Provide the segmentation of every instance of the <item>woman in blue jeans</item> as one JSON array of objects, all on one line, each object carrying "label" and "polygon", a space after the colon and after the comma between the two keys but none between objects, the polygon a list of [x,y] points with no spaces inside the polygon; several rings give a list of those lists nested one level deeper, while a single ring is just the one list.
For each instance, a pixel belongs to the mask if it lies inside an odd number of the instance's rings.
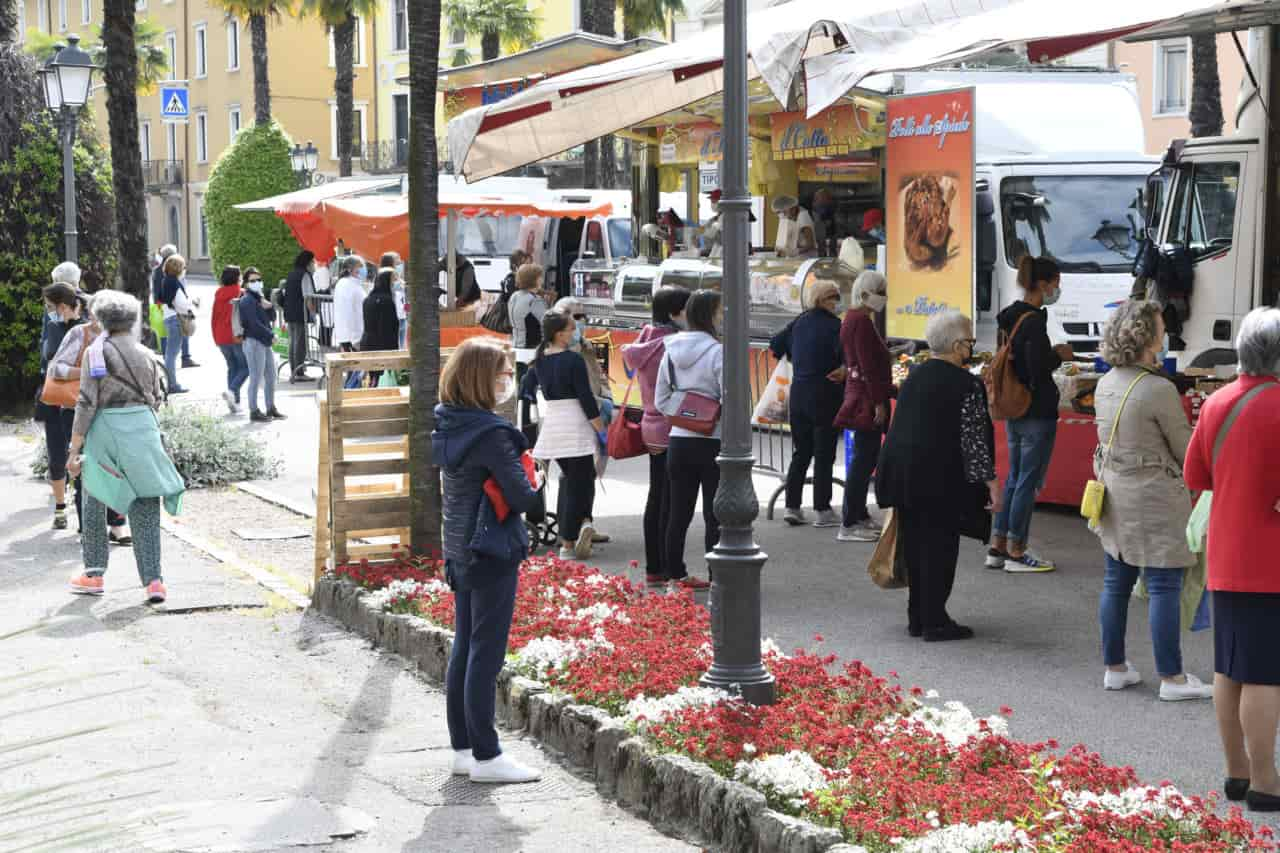
[{"label": "woman in blue jeans", "polygon": [[1192,432],[1175,385],[1156,366],[1165,331],[1159,304],[1133,300],[1116,309],[1105,330],[1101,354],[1114,368],[1098,383],[1095,396],[1099,445],[1094,458],[1095,474],[1105,487],[1104,509],[1096,529],[1105,552],[1106,570],[1099,611],[1105,671],[1103,685],[1106,690],[1119,690],[1141,682],[1140,672],[1125,658],[1125,635],[1130,594],[1141,573],[1150,595],[1149,618],[1161,701],[1211,699],[1213,687],[1184,672],[1180,650],[1181,594],[1185,569],[1196,562],[1187,545],[1185,533],[1192,505],[1181,473]]},{"label": "woman in blue jeans", "polygon": [[1059,394],[1053,375],[1061,364],[1073,356],[1068,344],[1053,345],[1048,337],[1046,306],[1056,303],[1061,293],[1060,269],[1052,259],[1027,255],[1019,264],[1018,281],[1025,295],[999,313],[997,317],[1001,340],[1007,341],[1013,356],[1013,365],[1018,379],[1031,391],[1031,403],[1023,417],[1006,421],[1009,467],[1002,508],[993,518],[993,537],[986,561],[986,567],[1013,573],[1053,572],[1054,564],[1028,551],[1030,525],[1037,494],[1043,485],[1054,446],[1058,416]]},{"label": "woman in blue jeans", "polygon": [[176,370],[181,347],[178,343],[184,339],[179,316],[194,312],[194,305],[187,295],[182,279],[186,272],[186,260],[175,252],[165,260],[161,268],[163,275],[160,292],[160,300],[163,310],[166,339],[169,343],[164,347],[164,359],[169,395],[183,393],[188,390],[179,385]]}]

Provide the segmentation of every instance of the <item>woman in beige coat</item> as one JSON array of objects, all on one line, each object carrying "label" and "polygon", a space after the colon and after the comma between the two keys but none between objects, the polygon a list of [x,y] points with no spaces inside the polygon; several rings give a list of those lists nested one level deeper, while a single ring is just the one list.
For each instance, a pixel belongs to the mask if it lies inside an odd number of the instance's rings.
[{"label": "woman in beige coat", "polygon": [[1125,634],[1130,594],[1141,573],[1150,595],[1149,618],[1162,701],[1212,698],[1212,687],[1183,671],[1180,646],[1180,599],[1185,570],[1196,561],[1187,546],[1185,532],[1192,505],[1182,477],[1182,465],[1192,432],[1174,384],[1155,366],[1165,332],[1159,304],[1134,300],[1117,308],[1105,330],[1101,354],[1114,368],[1100,380],[1095,395],[1099,446],[1095,454],[1094,471],[1105,487],[1104,507],[1097,531],[1105,553],[1106,569],[1099,613],[1105,667],[1104,688],[1115,691],[1141,682],[1141,676],[1125,657]]}]

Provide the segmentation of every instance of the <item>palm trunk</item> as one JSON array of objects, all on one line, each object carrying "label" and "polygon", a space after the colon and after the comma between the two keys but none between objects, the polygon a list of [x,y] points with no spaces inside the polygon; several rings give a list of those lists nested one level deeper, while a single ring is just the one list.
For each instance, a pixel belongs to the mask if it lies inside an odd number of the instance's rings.
[{"label": "palm trunk", "polygon": [[1223,130],[1224,120],[1222,107],[1221,88],[1218,68],[1216,35],[1211,33],[1193,36],[1191,40],[1192,66],[1192,88],[1189,115],[1192,137],[1220,136]]},{"label": "palm trunk", "polygon": [[600,187],[604,189],[615,189],[618,185],[618,170],[615,137],[610,134],[599,139],[599,165]]},{"label": "palm trunk", "polygon": [[498,58],[500,53],[500,34],[496,31],[485,31],[482,36],[481,40],[482,60],[487,61]]},{"label": "palm trunk", "polygon": [[589,140],[583,144],[583,187],[588,189],[600,187],[599,166],[599,146],[597,140]]},{"label": "palm trunk", "polygon": [[349,177],[352,173],[352,151],[355,132],[353,111],[354,43],[357,21],[349,5],[345,19],[332,28],[335,47],[335,94],[337,110],[337,142],[340,177]]},{"label": "palm trunk", "polygon": [[[611,188],[615,185],[616,159],[612,136],[606,136],[587,144],[584,160],[584,175],[587,179],[583,186],[590,188]],[[616,0],[585,0],[584,7],[591,6],[589,33],[613,37],[615,33]]]},{"label": "palm trunk", "polygon": [[266,15],[256,14],[249,17],[252,44],[254,87],[255,124],[268,124],[271,120],[271,100],[268,61],[268,38]]},{"label": "palm trunk", "polygon": [[146,224],[146,210],[141,158],[137,104],[138,67],[135,34],[136,0],[104,0],[102,34],[105,50],[105,78],[116,217],[120,256],[118,270],[123,289],[137,296],[144,305],[148,304],[150,287]]},{"label": "palm trunk", "polygon": [[438,399],[440,364],[440,340],[438,286],[438,166],[436,140],[437,61],[441,20],[441,0],[408,0],[410,67],[410,122],[409,179],[410,251],[408,273],[410,340],[413,368],[410,372],[409,472],[411,509],[411,547],[414,554],[441,557],[441,492],[440,473],[432,458],[431,435],[434,428],[434,408]]},{"label": "palm trunk", "polygon": [[26,0],[0,0],[0,44],[6,44],[16,41],[19,34],[18,3]]}]

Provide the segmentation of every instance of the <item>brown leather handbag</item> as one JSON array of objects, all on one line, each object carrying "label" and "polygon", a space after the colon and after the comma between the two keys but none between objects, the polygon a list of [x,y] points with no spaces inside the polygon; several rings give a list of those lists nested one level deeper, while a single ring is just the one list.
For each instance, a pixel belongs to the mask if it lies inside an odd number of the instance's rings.
[{"label": "brown leather handbag", "polygon": [[1023,417],[1031,406],[1032,396],[1030,389],[1018,378],[1014,365],[1012,346],[1019,328],[1031,312],[1027,312],[1020,317],[984,373],[984,379],[989,400],[990,414],[993,420],[1011,420]]},{"label": "brown leather handbag", "polygon": [[[76,408],[80,389],[80,379],[59,379],[55,378],[52,364],[50,364],[39,400],[47,405],[62,408]],[[82,342],[75,366],[82,369],[86,351],[89,341],[89,336],[86,332],[82,337]]]}]

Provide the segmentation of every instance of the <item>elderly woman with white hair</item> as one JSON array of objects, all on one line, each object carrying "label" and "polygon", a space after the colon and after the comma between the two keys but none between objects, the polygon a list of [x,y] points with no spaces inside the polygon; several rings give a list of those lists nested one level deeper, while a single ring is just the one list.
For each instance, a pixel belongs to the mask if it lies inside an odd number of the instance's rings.
[{"label": "elderly woman with white hair", "polygon": [[818,281],[806,289],[807,310],[789,324],[770,341],[770,348],[776,359],[789,358],[793,370],[788,413],[794,450],[786,478],[784,522],[794,526],[805,524],[807,519],[801,505],[806,478],[812,460],[813,466],[813,507],[816,515],[814,527],[835,527],[841,522],[831,507],[832,477],[838,434],[834,421],[841,406],[846,372],[840,346],[840,290],[831,281]]},{"label": "elderly woman with white hair", "polygon": [[839,541],[876,541],[880,535],[880,528],[871,517],[867,507],[867,492],[889,421],[889,402],[896,392],[892,379],[892,364],[889,350],[875,323],[874,317],[884,309],[887,302],[886,278],[879,272],[866,270],[859,274],[854,284],[850,310],[846,313],[840,328],[840,342],[846,374],[841,405],[834,422],[836,428],[853,432],[853,457],[846,475],[844,491],[842,527],[837,536]]},{"label": "elderly woman with white hair", "polygon": [[1185,532],[1193,504],[1182,478],[1182,467],[1192,432],[1177,389],[1157,365],[1165,331],[1160,304],[1132,300],[1115,309],[1105,329],[1100,352],[1112,368],[1098,383],[1095,393],[1098,445],[1093,462],[1096,476],[1105,488],[1104,506],[1096,529],[1103,547],[1106,566],[1099,609],[1106,690],[1118,690],[1140,683],[1141,676],[1125,656],[1125,636],[1130,593],[1141,575],[1149,592],[1149,621],[1157,671],[1161,679],[1159,698],[1168,701],[1211,698],[1212,689],[1183,670],[1180,646],[1181,594],[1185,571],[1197,562],[1187,545]]},{"label": "elderly woman with white hair", "polygon": [[[75,263],[67,261],[57,265],[51,272],[52,283],[42,290],[45,308],[39,345],[40,359],[39,389],[35,401],[35,420],[44,426],[49,463],[48,476],[55,504],[52,526],[56,531],[68,528],[66,497],[66,465],[72,418],[72,409],[64,407],[66,400],[45,399],[50,373],[57,380],[70,380],[72,376],[59,374],[51,365],[67,333],[81,321],[82,301],[79,291],[80,269]],[[55,389],[71,394],[75,391],[68,381],[64,387]]]},{"label": "elderly woman with white hair", "polygon": [[82,521],[84,571],[69,582],[73,594],[100,595],[104,592],[103,578],[109,562],[106,506],[127,516],[133,529],[133,547],[138,570],[148,603],[163,603],[167,595],[161,574],[160,509],[162,498],[169,513],[177,514],[185,487],[182,479],[165,450],[155,412],[164,400],[163,384],[164,366],[136,338],[133,332],[142,308],[134,296],[105,289],[94,296],[90,310],[105,333],[90,348],[82,376],[71,441],[69,472],[82,477],[85,490]]},{"label": "elderly woman with white hair", "polygon": [[945,608],[953,587],[961,534],[984,541],[990,532],[990,510],[999,508],[1000,496],[994,461],[994,437],[983,383],[966,368],[975,347],[972,322],[958,311],[950,310],[932,316],[924,332],[932,357],[912,372],[899,392],[896,411],[880,457],[876,477],[876,496],[880,507],[893,508],[897,516],[897,547],[903,549],[909,577],[908,634],[931,642],[969,639],[975,632],[951,619]]},{"label": "elderly woman with white hair", "polygon": [[1214,703],[1227,766],[1225,793],[1230,800],[1245,799],[1251,810],[1280,812],[1280,780],[1275,767],[1275,748],[1280,711],[1280,562],[1274,555],[1280,551],[1280,491],[1273,461],[1280,457],[1280,392],[1277,388],[1280,371],[1280,310],[1258,307],[1244,318],[1236,342],[1240,378],[1211,396],[1203,407],[1187,452],[1184,471],[1187,485],[1193,490],[1213,490],[1213,506],[1207,536],[1208,587],[1212,592],[1215,662]]}]

